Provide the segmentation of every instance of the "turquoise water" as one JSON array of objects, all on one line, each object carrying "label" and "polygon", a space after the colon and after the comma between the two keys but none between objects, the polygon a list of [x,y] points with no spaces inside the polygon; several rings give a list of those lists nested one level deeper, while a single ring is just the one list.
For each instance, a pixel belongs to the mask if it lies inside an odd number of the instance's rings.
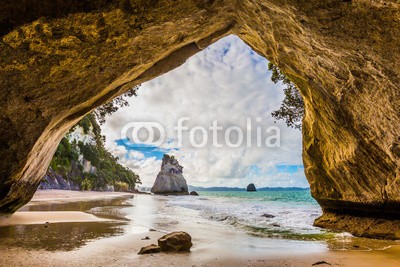
[{"label": "turquoise water", "polygon": [[296,249],[298,247],[305,251],[322,249],[345,250],[359,250],[368,251],[385,249],[399,244],[391,241],[357,238],[348,233],[331,231],[313,226],[314,220],[322,214],[321,209],[308,190],[289,191],[285,190],[275,191],[241,192],[235,191],[205,192],[199,191],[199,196],[159,196],[139,195],[131,200],[132,207],[126,209],[127,217],[137,225],[155,229],[161,232],[184,231],[191,233],[198,244],[204,243],[209,247],[211,243],[215,248],[222,247],[243,252],[243,248],[251,253],[255,251]]},{"label": "turquoise water", "polygon": [[309,204],[314,205],[318,205],[316,201],[312,198],[309,190],[281,190],[277,191],[259,191],[255,192],[237,191],[202,191],[198,193],[202,196],[227,198],[240,199],[246,201],[274,202],[290,203],[295,205],[299,205],[303,204],[307,205]]},{"label": "turquoise water", "polygon": [[314,240],[329,239],[333,234],[327,231],[313,226],[313,221],[323,213],[317,203],[311,196],[309,190],[280,190],[278,191],[259,191],[255,192],[237,191],[200,191],[198,197],[192,198],[177,196],[169,199],[168,204],[172,206],[176,206],[194,210],[197,210],[200,217],[207,220],[217,221],[226,224],[242,229],[250,234],[265,237],[284,238],[302,240]]},{"label": "turquoise water", "polygon": [[355,237],[348,233],[328,230],[313,226],[313,221],[323,213],[318,203],[311,196],[309,190],[280,190],[278,191],[259,191],[255,192],[237,191],[211,191],[198,192],[200,196],[194,198],[174,197],[168,202],[172,205],[197,210],[199,215],[206,220],[216,221],[222,224],[226,224],[236,229],[245,231],[248,234],[255,237],[281,239],[303,241],[311,241],[326,244],[329,249],[338,250],[362,250],[366,251],[379,250],[383,250],[393,246],[399,246],[398,242],[360,238]]}]

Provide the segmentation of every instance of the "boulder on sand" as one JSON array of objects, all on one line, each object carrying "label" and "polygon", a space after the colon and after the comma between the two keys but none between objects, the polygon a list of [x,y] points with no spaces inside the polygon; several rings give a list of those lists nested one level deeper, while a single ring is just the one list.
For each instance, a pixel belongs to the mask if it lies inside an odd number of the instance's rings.
[{"label": "boulder on sand", "polygon": [[157,253],[161,252],[161,251],[160,247],[154,244],[151,244],[151,245],[143,247],[141,249],[138,254],[150,254]]},{"label": "boulder on sand", "polygon": [[188,187],[186,181],[183,176],[183,168],[178,162],[174,156],[170,156],[165,154],[162,160],[161,170],[158,174],[153,186],[151,189],[151,192],[157,194],[188,194]]},{"label": "boulder on sand", "polygon": [[166,235],[158,239],[158,245],[161,249],[162,251],[169,252],[189,252],[191,247],[192,247],[191,237],[188,233],[184,232],[180,231],[182,232],[173,232]]},{"label": "boulder on sand", "polygon": [[195,196],[199,196],[199,194],[195,191],[191,191],[190,194],[191,195]]}]

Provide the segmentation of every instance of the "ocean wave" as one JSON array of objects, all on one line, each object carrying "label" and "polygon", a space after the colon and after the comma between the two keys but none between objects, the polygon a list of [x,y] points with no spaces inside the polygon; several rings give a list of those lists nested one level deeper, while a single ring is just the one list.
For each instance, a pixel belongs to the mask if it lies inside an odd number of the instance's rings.
[{"label": "ocean wave", "polygon": [[313,226],[313,220],[322,214],[321,210],[318,205],[307,201],[293,201],[297,204],[290,203],[286,198],[282,201],[275,200],[273,201],[266,201],[267,197],[262,195],[257,198],[252,198],[245,194],[242,194],[246,197],[235,196],[231,194],[228,197],[222,196],[191,197],[181,196],[171,197],[166,205],[181,207],[198,211],[200,216],[205,219],[232,225],[242,229],[251,234],[261,235],[269,237],[285,238],[303,240],[319,240],[333,237],[325,231]]}]

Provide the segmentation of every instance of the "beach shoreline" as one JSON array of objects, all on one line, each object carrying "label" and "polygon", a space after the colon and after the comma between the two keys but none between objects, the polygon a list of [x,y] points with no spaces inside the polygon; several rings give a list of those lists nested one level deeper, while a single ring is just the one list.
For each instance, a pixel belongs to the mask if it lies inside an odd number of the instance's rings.
[{"label": "beach shoreline", "polygon": [[[124,232],[91,240],[82,245],[70,250],[57,249],[52,251],[41,249],[18,246],[6,246],[3,242],[0,246],[0,266],[30,266],[34,265],[45,266],[169,266],[173,265],[180,266],[311,266],[317,263],[321,266],[345,266],[400,266],[400,261],[397,256],[400,252],[399,245],[384,250],[366,251],[344,251],[324,249],[313,249],[313,247],[301,246],[301,241],[293,241],[291,246],[287,246],[279,251],[278,244],[292,243],[281,239],[274,249],[275,240],[266,239],[259,239],[269,245],[265,250],[246,248],[243,241],[243,250],[237,250],[225,245],[231,242],[239,242],[247,237],[238,233],[236,239],[231,232],[224,232],[223,228],[219,228],[200,224],[190,218],[179,224],[172,220],[165,229],[178,231],[189,229],[192,239],[193,245],[191,253],[165,253],[145,255],[136,255],[141,247],[157,243],[157,239],[167,232],[159,229],[151,229],[145,219],[152,216],[158,211],[153,206],[163,206],[168,198],[148,195],[105,192],[84,192],[53,190],[41,190],[34,197],[28,207],[53,204],[57,205],[77,202],[82,203],[99,200],[107,200],[119,198],[130,199],[133,205],[124,205],[116,208],[131,212],[130,222],[124,224]],[[58,211],[54,212],[46,211],[54,216],[66,215],[61,218],[57,218],[49,222],[49,230],[53,226],[80,223],[86,225],[97,224],[106,224],[115,220],[98,217],[81,210],[71,211]],[[22,226],[37,223],[40,229],[48,230],[39,224],[46,224],[46,217],[41,218],[43,211],[24,211],[19,214],[27,217],[23,224],[18,220],[6,225],[11,228],[13,224]],[[27,215],[34,214],[40,216],[35,221]],[[78,220],[77,216],[89,216],[91,220],[87,217]],[[63,237],[57,236],[62,242]]]},{"label": "beach shoreline", "polygon": [[30,202],[26,205],[33,205],[43,203],[41,202],[60,203],[82,201],[86,201],[104,199],[109,199],[121,197],[134,196],[134,193],[122,192],[110,192],[88,191],[83,191],[61,190],[50,189],[48,190],[37,190]]}]

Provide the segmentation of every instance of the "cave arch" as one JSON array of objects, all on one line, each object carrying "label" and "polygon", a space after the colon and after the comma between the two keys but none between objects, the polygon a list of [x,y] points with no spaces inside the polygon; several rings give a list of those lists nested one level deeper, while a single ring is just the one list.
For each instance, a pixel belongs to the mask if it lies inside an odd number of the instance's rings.
[{"label": "cave arch", "polygon": [[[1,40],[0,45],[1,94],[0,139],[0,212],[4,215],[10,214],[30,200],[49,163],[58,143],[71,126],[92,109],[121,94],[133,86],[158,76],[182,64],[187,58],[228,34],[236,34],[254,50],[280,67],[299,88],[304,98],[307,112],[303,122],[303,157],[306,175],[313,194],[326,214],[318,221],[319,225],[337,227],[338,215],[354,220],[359,216],[370,217],[373,225],[375,218],[391,218],[390,223],[400,218],[400,126],[400,43],[396,36],[400,36],[400,4],[391,0],[375,3],[364,0],[342,1],[337,0],[317,1],[274,0],[270,1],[201,0],[153,1],[105,0],[85,1],[78,5],[66,0],[59,0],[57,8],[48,1],[20,1],[7,1],[0,9]],[[399,224],[385,235],[392,237],[400,236]]]}]

